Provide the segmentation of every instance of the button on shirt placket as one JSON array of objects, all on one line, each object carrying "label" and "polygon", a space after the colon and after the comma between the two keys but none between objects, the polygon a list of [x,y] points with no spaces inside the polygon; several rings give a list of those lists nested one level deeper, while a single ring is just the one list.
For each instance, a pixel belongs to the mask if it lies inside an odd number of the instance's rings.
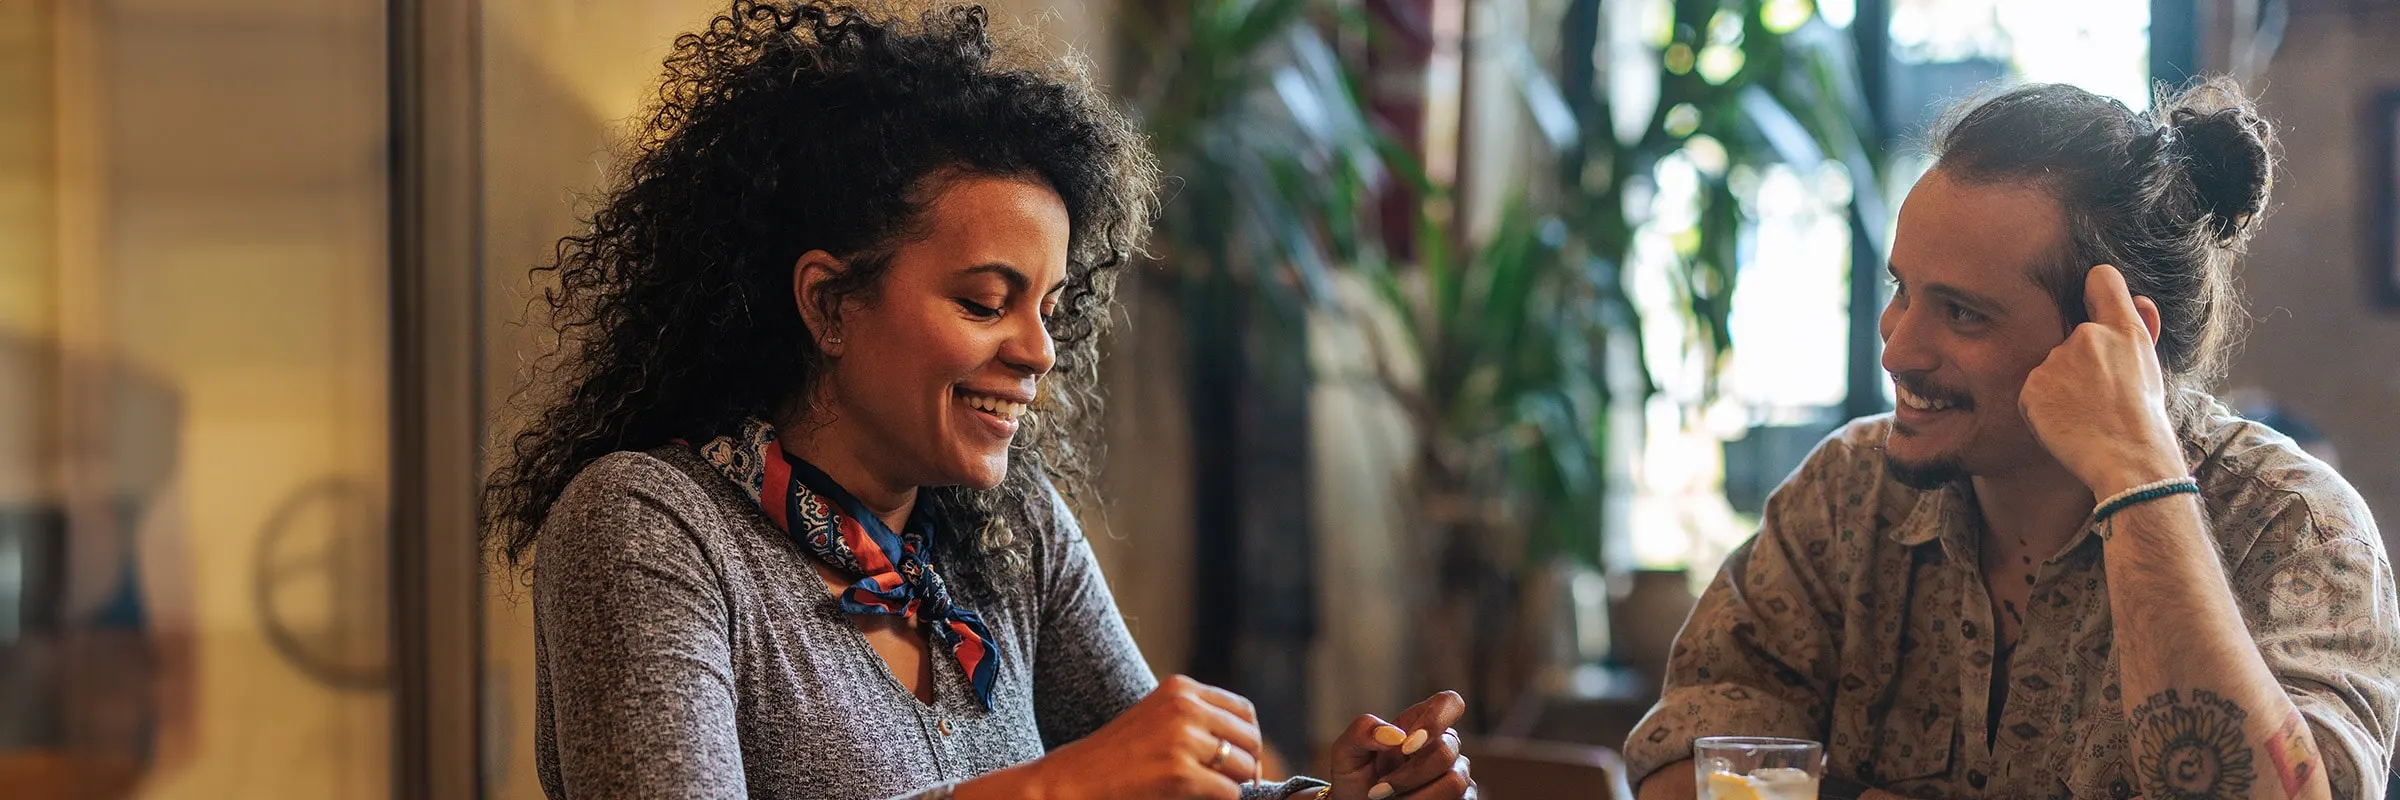
[{"label": "button on shirt placket", "polygon": [[[2003,779],[2017,770],[2019,762],[2036,752],[2037,739],[2046,737],[2046,727],[2062,723],[2053,717],[2064,704],[2058,696],[2066,681],[2040,677],[2046,666],[2027,659],[2011,659],[2008,685],[2003,707],[1991,711],[2000,715],[2000,725],[1992,743],[1991,776]],[[2062,554],[2039,565],[2021,617],[2016,652],[2053,652],[2052,640],[2067,634],[2046,598],[2060,590],[2060,576],[2070,569],[2071,556]]]},{"label": "button on shirt placket", "polygon": [[918,712],[920,726],[939,775],[943,781],[961,780],[971,776],[966,774],[959,751],[959,739],[949,718],[953,715],[947,705],[947,693],[938,693],[935,702],[930,705],[919,705]]},{"label": "button on shirt placket", "polygon": [[[1990,596],[1981,577],[1980,551],[1955,534],[1967,529],[1953,523],[1940,539],[1950,555],[1945,569],[1951,572],[1949,578],[1959,583],[1957,617],[1959,623],[1952,635],[1960,637],[1961,662],[1958,666],[1960,688],[1958,708],[1963,722],[1957,728],[1965,746],[1953,748],[1953,776],[1993,773],[1994,750],[1976,745],[1988,727],[1990,715],[1990,692],[1994,667],[1993,640],[1994,632]],[[1953,509],[1953,520],[1965,510]]]},{"label": "button on shirt placket", "polygon": [[975,703],[964,674],[953,660],[935,658],[931,678],[937,688],[930,704],[919,703],[917,708],[921,726],[942,781],[958,781],[973,777],[964,749],[965,733],[962,729],[970,716],[966,709]]}]

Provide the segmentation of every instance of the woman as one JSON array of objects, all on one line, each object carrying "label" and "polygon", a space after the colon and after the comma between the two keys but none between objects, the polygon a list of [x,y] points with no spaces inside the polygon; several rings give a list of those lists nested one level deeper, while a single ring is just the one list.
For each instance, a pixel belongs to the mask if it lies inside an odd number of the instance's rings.
[{"label": "woman", "polygon": [[1462,798],[1473,790],[1451,726],[1464,706],[1445,692],[1386,722],[1362,716],[1331,747],[1332,778],[1246,787],[1263,747],[1247,700],[1184,678],[1152,679],[1055,484],[1080,491],[1098,409],[1092,370],[1113,280],[1152,216],[1155,168],[1134,130],[1073,72],[1003,65],[978,7],[950,8],[905,21],[833,5],[740,2],[702,31],[680,37],[629,168],[584,235],[563,240],[548,301],[565,337],[558,396],[528,425],[489,487],[492,536],[514,564],[534,553],[540,779],[551,798]]}]

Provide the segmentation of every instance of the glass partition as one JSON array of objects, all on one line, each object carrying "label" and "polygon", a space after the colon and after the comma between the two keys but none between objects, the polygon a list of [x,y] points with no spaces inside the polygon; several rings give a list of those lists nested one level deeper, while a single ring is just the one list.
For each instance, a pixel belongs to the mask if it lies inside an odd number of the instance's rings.
[{"label": "glass partition", "polygon": [[0,7],[0,204],[0,784],[10,798],[374,798],[391,793],[387,557],[389,353],[388,141],[385,4],[367,0],[11,0]]}]

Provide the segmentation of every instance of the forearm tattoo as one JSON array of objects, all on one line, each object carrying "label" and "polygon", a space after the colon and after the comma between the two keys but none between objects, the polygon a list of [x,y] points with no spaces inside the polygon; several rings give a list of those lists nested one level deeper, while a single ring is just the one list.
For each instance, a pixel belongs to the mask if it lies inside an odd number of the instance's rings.
[{"label": "forearm tattoo", "polygon": [[2268,742],[2268,753],[2275,765],[2286,797],[2298,797],[2314,772],[2317,756],[2313,734],[2296,709]]},{"label": "forearm tattoo", "polygon": [[2248,798],[2255,779],[2254,749],[2243,728],[2248,713],[2237,704],[2205,689],[2191,690],[2187,698],[2170,689],[2153,695],[2132,710],[2129,720],[2136,749],[2135,770],[2153,800],[2217,800],[2221,798]]}]

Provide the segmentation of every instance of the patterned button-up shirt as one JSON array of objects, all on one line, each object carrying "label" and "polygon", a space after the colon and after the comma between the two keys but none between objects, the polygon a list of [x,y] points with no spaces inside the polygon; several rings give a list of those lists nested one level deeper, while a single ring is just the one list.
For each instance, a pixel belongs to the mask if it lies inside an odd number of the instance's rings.
[{"label": "patterned button-up shirt", "polygon": [[[1623,752],[1635,779],[1690,756],[1695,737],[1732,734],[1798,737],[1824,742],[1828,772],[1914,797],[2125,798],[2142,793],[2131,760],[2101,540],[2091,525],[2039,568],[2007,674],[2004,707],[1991,709],[1996,650],[1992,605],[1980,574],[1977,511],[1964,485],[1919,492],[1887,476],[1880,451],[1892,422],[1879,417],[1855,421],[1823,442],[1769,500],[1758,535],[1730,556],[1677,638],[1661,700],[1633,732]],[[2215,409],[2187,432],[2185,446],[2234,595],[2267,665],[2313,728],[2336,798],[2381,797],[2400,710],[2400,616],[2386,550],[2361,499],[2343,479],[2278,433]]]}]

